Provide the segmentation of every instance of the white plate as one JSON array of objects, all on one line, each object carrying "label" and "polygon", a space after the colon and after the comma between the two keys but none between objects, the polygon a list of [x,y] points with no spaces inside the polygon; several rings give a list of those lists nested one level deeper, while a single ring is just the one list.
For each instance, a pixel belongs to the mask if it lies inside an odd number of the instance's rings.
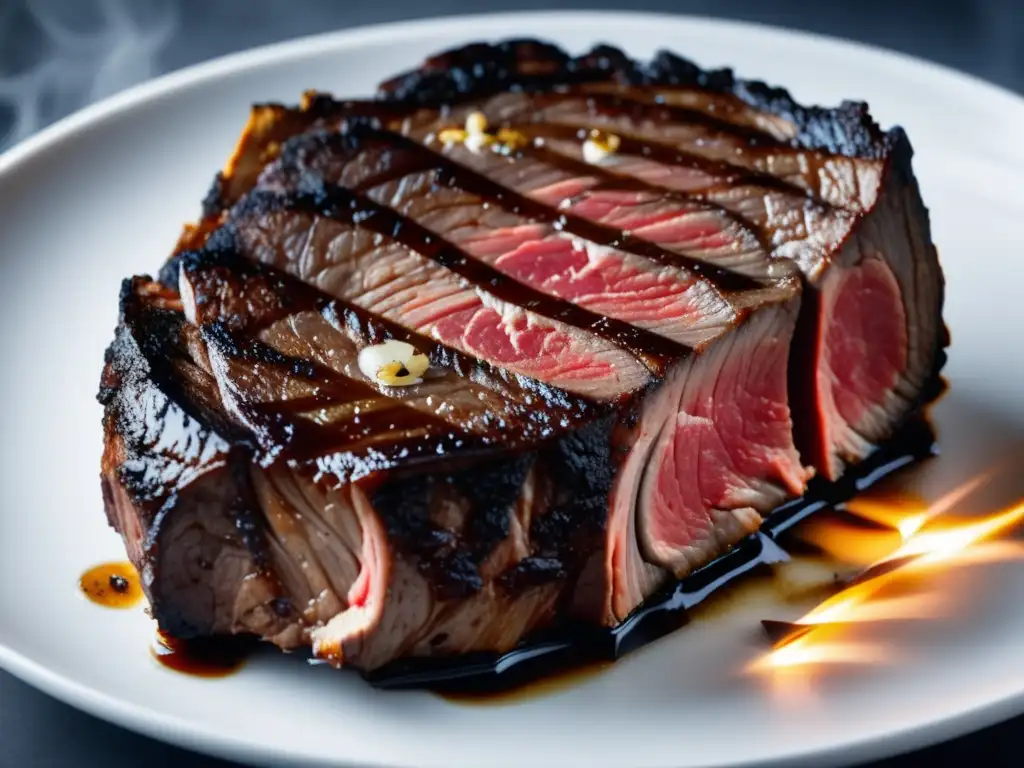
[{"label": "white plate", "polygon": [[823,678],[813,706],[782,702],[760,681],[736,674],[760,649],[754,638],[757,618],[797,616],[765,595],[709,617],[619,663],[609,673],[536,697],[493,706],[461,706],[425,693],[379,693],[348,676],[270,655],[256,658],[239,674],[223,680],[198,680],[163,670],[147,654],[153,625],[140,611],[113,613],[87,603],[75,589],[83,568],[123,554],[118,538],[105,527],[97,477],[101,441],[100,410],[94,399],[104,348],[112,334],[120,278],[158,268],[184,220],[193,218],[213,173],[230,151],[252,101],[291,100],[311,86],[346,95],[368,94],[378,80],[443,47],[480,38],[545,36],[578,50],[604,39],[642,57],[666,46],[709,66],[731,64],[742,74],[790,86],[799,100],[834,103],[845,97],[867,98],[882,123],[902,122],[917,148],[917,166],[949,281],[947,316],[955,342],[947,372],[953,391],[939,407],[946,450],[971,462],[943,460],[920,480],[929,495],[951,486],[980,462],[1023,443],[1024,405],[1018,394],[1023,379],[1020,220],[1024,199],[1024,103],[1005,92],[938,67],[843,42],[754,26],[654,15],[555,13],[451,19],[381,27],[303,40],[222,59],[137,88],[64,121],[0,157],[0,358],[3,362],[0,488],[0,661],[8,670],[78,707],[153,736],[228,757],[265,763],[358,764],[389,766],[671,766],[850,762],[921,745],[1024,711],[1024,616],[1013,593],[1024,585],[1021,566],[988,567],[950,586],[985,583],[989,601],[972,600],[977,621],[932,624],[909,640],[880,625],[875,631],[907,652],[901,664]]}]

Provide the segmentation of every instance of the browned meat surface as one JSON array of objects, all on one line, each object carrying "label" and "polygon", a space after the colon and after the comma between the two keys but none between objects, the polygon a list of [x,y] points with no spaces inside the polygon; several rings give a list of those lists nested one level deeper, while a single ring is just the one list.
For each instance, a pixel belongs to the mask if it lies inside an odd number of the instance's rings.
[{"label": "browned meat surface", "polygon": [[[377,100],[343,102],[308,93],[299,107],[257,106],[232,157],[156,283],[144,277],[127,282],[100,393],[105,409],[104,497],[164,630],[181,637],[244,633],[370,672],[396,659],[509,650],[534,632],[570,622],[614,627],[660,586],[720,556],[758,527],[775,506],[802,493],[813,473],[833,480],[867,456],[915,412],[944,358],[941,274],[903,131],[882,132],[859,103],[832,110],[799,107],[784,91],[706,71],[665,53],[642,65],[607,47],[575,59],[541,42],[514,41],[447,52],[384,85]],[[394,381],[360,363],[386,343],[403,342],[430,365]]]}]

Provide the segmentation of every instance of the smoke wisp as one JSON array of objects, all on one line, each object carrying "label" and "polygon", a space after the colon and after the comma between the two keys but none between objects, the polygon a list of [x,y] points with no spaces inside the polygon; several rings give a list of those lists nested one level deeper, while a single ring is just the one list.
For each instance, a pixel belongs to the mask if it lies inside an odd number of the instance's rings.
[{"label": "smoke wisp", "polygon": [[[50,123],[90,103],[159,74],[159,58],[179,28],[179,11],[176,0],[7,0],[0,3],[0,150],[20,141]],[[4,50],[13,51],[17,39],[38,40],[38,57],[24,68],[4,59]]]}]

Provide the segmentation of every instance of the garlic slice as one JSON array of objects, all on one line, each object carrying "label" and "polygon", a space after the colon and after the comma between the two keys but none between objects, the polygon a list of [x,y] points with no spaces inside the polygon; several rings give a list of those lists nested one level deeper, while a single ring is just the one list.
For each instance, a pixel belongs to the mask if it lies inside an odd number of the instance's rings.
[{"label": "garlic slice", "polygon": [[582,149],[583,159],[590,164],[599,164],[608,157],[616,152],[621,144],[621,140],[617,135],[604,133],[595,129],[590,132],[590,136],[583,144]]},{"label": "garlic slice", "polygon": [[488,147],[495,151],[511,152],[525,147],[528,143],[527,138],[520,132],[505,128],[500,128],[496,133],[488,131],[488,122],[485,115],[479,111],[474,111],[468,115],[463,128],[447,128],[440,130],[436,137],[446,148],[456,144],[462,144],[471,151],[478,154]]},{"label": "garlic slice", "polygon": [[465,146],[473,152],[478,154],[485,147],[489,145],[494,141],[493,137],[485,133],[469,133],[464,142]]},{"label": "garlic slice", "polygon": [[474,111],[468,115],[465,124],[466,139],[464,141],[465,146],[475,153],[479,153],[483,148],[493,143],[494,138],[487,132],[488,123],[485,115],[479,111]]},{"label": "garlic slice", "polygon": [[467,137],[467,132],[464,130],[456,128],[447,128],[439,131],[438,138],[445,146],[464,142]]},{"label": "garlic slice", "polygon": [[366,377],[375,382],[387,386],[407,386],[422,383],[422,376],[429,367],[429,358],[425,354],[417,352],[411,344],[396,340],[389,340],[383,343],[364,347],[358,354],[357,363],[360,370]]},{"label": "garlic slice", "polygon": [[496,135],[496,141],[500,146],[509,151],[514,151],[526,147],[529,143],[528,138],[521,132],[506,128],[500,128]]},{"label": "garlic slice", "polygon": [[488,123],[485,115],[482,112],[476,111],[469,114],[465,123],[465,129],[467,133],[471,135],[476,134],[483,134],[487,132]]}]

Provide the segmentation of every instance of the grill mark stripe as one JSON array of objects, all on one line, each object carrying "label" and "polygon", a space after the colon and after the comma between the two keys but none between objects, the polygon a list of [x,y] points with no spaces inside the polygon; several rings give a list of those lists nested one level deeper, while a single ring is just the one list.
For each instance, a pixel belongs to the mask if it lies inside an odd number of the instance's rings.
[{"label": "grill mark stripe", "polygon": [[571,158],[540,146],[532,145],[519,151],[519,155],[529,155],[548,164],[570,172],[601,178],[600,184],[587,189],[584,193],[600,191],[629,191],[657,193],[670,200],[691,204],[718,212],[731,222],[741,227],[754,237],[765,252],[765,261],[773,248],[764,229],[749,219],[728,209],[721,205],[683,191],[655,184],[636,177],[617,173],[610,169]]},{"label": "grill mark stripe", "polygon": [[[673,82],[669,79],[649,79],[645,81],[632,81],[625,84],[620,80],[609,79],[604,81],[587,81],[558,88],[559,92],[575,96],[585,97],[596,94],[615,94],[651,105],[678,106],[699,111],[712,117],[759,131],[781,142],[793,142],[798,128],[792,119],[746,101],[732,92],[709,90],[695,82],[685,83]],[[744,119],[752,116],[761,116],[774,120],[779,120],[790,129],[784,136],[759,123]],[[679,96],[691,96],[703,101],[704,107],[677,101],[675,105],[665,99]]]},{"label": "grill mark stripe", "polygon": [[576,216],[562,212],[518,193],[408,137],[382,128],[358,124],[350,126],[350,130],[366,138],[382,140],[394,147],[422,155],[430,154],[440,177],[439,182],[446,183],[501,206],[504,210],[553,225],[557,229],[598,245],[614,248],[651,261],[691,272],[695,277],[705,278],[715,289],[739,292],[764,287],[759,281],[735,271],[665,249],[650,242],[633,237],[624,231],[591,222]]},{"label": "grill mark stripe", "polygon": [[[316,395],[272,402],[243,403],[242,408],[253,421],[261,422],[276,444],[287,446],[273,458],[304,459],[352,446],[384,429],[399,433],[389,446],[393,449],[408,447],[409,443],[428,437],[435,439],[442,438],[450,442],[460,441],[470,447],[485,444],[481,437],[426,411],[416,409],[358,379],[351,378],[314,360],[286,355],[247,333],[229,331],[220,321],[203,323],[204,339],[230,358],[258,364],[290,369],[290,374],[320,385],[320,392]],[[387,403],[385,409],[370,411],[355,418],[324,425],[298,415],[310,409],[312,399],[320,408],[367,400]],[[296,303],[289,307],[289,314],[315,310],[315,295],[299,290]]]},{"label": "grill mark stripe", "polygon": [[469,254],[412,219],[372,200],[359,192],[320,180],[316,184],[320,189],[303,191],[284,197],[281,202],[289,210],[310,213],[372,231],[389,237],[501,300],[605,339],[634,355],[653,373],[661,375],[669,361],[680,359],[693,352],[692,348],[637,326],[588,310],[573,303],[544,293],[512,278]]},{"label": "grill mark stripe", "polygon": [[[615,93],[586,93],[579,95],[587,104],[592,113],[614,116],[627,116],[662,123],[698,124],[706,127],[718,134],[744,139],[752,146],[791,150],[795,149],[792,143],[780,140],[768,132],[753,126],[740,125],[713,116],[701,110],[683,106],[648,102]],[[565,93],[537,93],[535,103],[542,108],[565,101]]]},{"label": "grill mark stripe", "polygon": [[334,328],[348,327],[371,343],[379,343],[390,338],[405,341],[427,354],[432,364],[454,371],[457,375],[491,389],[493,385],[485,383],[479,375],[502,381],[515,390],[506,397],[515,399],[516,406],[534,407],[539,397],[542,407],[563,416],[590,416],[605,412],[609,406],[580,394],[572,393],[528,376],[510,371],[483,359],[449,346],[354,304],[328,296],[313,288],[324,297],[320,313]]},{"label": "grill mark stripe", "polygon": [[[372,404],[385,397],[374,389],[373,396],[360,397],[355,393],[346,392],[343,388],[336,389],[325,384],[317,388],[317,393],[291,398],[286,401],[289,408],[298,413],[311,413],[317,410],[352,404],[366,403],[369,410]],[[277,408],[276,402],[268,405],[257,403],[251,406],[257,410]],[[331,371],[343,378],[348,378],[341,374]]]},{"label": "grill mark stripe", "polygon": [[[674,191],[713,204],[704,197],[708,192],[725,191],[738,184],[757,185],[810,200],[830,209],[835,207],[807,189],[766,172],[744,167],[722,160],[715,160],[678,148],[671,144],[616,133],[620,140],[619,154],[636,156],[664,164],[689,168],[723,178],[720,183],[692,192]],[[521,133],[530,138],[553,138],[580,141],[584,140],[589,129],[584,126],[552,123],[510,123],[504,126]]]}]

